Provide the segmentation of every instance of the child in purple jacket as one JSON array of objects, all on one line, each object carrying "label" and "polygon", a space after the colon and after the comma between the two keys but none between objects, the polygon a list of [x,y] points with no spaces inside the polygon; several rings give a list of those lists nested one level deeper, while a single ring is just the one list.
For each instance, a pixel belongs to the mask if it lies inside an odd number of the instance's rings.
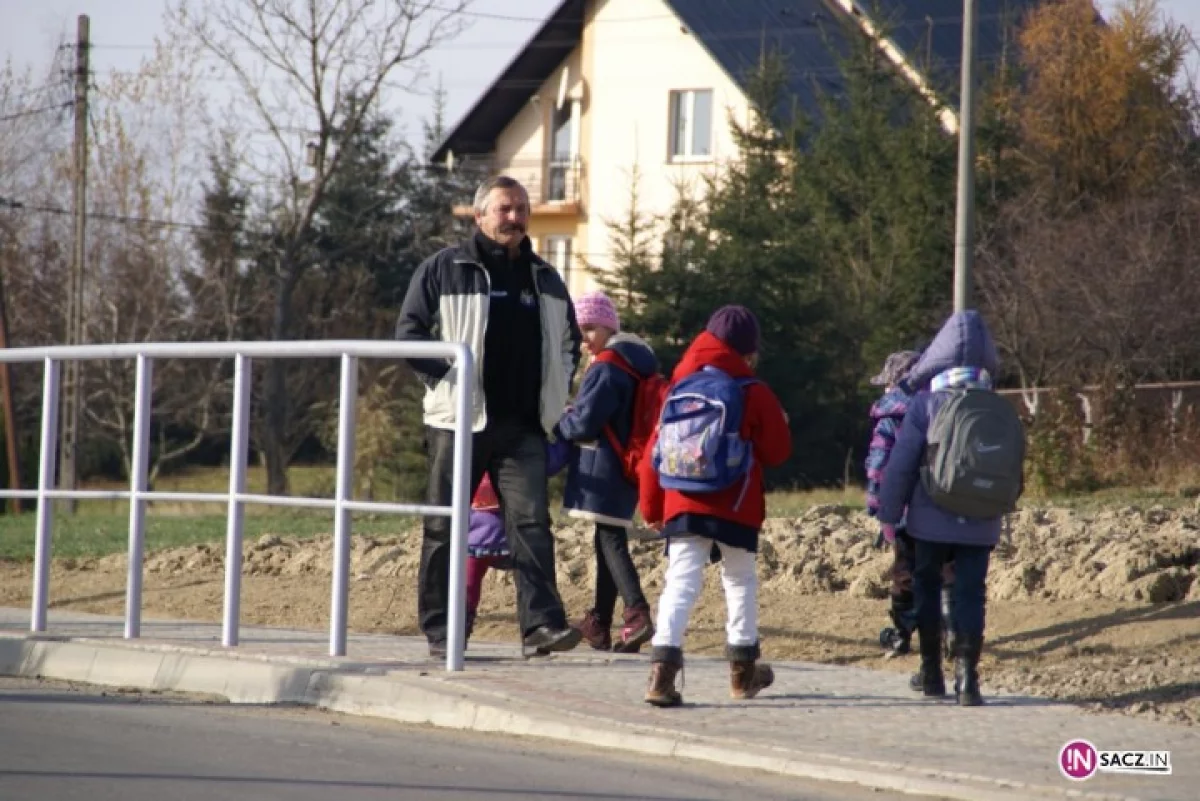
[{"label": "child in purple jacket", "polygon": [[[489,476],[485,473],[472,500],[472,510],[470,515],[467,550],[466,591],[467,600],[466,637],[470,638],[481,598],[483,580],[491,568],[502,570],[511,569],[511,557],[500,500],[493,486]],[[568,460],[570,447],[565,441],[560,440],[547,445],[547,476],[553,476],[564,468]]]}]

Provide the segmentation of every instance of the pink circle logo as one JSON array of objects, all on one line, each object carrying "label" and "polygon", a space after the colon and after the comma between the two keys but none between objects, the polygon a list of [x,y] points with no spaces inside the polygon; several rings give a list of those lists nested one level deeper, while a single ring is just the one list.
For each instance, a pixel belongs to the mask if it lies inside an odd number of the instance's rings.
[{"label": "pink circle logo", "polygon": [[1065,778],[1074,781],[1082,781],[1091,777],[1096,771],[1098,767],[1098,753],[1093,744],[1086,740],[1079,739],[1067,742],[1060,751],[1058,759],[1060,770]]}]

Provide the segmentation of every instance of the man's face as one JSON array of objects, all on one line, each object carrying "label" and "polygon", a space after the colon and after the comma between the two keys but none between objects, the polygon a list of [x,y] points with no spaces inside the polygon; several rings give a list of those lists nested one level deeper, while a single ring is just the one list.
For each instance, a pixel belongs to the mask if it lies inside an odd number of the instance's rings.
[{"label": "man's face", "polygon": [[528,197],[524,190],[519,188],[495,188],[490,191],[485,212],[476,214],[476,222],[480,230],[488,237],[511,251],[516,250],[525,237],[530,213]]}]

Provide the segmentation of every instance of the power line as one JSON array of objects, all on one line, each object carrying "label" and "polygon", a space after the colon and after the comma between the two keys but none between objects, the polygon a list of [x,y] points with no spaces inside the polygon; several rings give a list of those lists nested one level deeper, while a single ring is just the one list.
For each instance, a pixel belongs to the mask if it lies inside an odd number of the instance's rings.
[{"label": "power line", "polygon": [[34,109],[30,109],[0,117],[0,122],[5,122],[58,110],[69,108],[73,103],[67,102]]},{"label": "power line", "polygon": [[[102,221],[124,224],[206,231],[221,233],[238,233],[235,229],[219,228],[202,224],[152,218],[130,215],[123,215],[100,212],[87,212],[87,218]],[[0,207],[20,211],[44,213],[65,216],[73,216],[73,211],[61,207],[24,202],[0,197]]]}]

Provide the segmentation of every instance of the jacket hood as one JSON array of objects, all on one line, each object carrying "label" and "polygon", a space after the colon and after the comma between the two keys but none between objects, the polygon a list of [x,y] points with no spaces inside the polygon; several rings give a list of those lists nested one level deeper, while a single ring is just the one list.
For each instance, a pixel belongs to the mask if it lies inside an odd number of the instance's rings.
[{"label": "jacket hood", "polygon": [[898,420],[905,416],[910,398],[909,394],[898,388],[893,388],[880,397],[872,406],[870,412],[871,418],[877,420],[885,418],[894,418]]},{"label": "jacket hood", "polygon": [[644,377],[652,375],[658,371],[658,361],[650,345],[637,335],[629,333],[617,333],[608,340],[604,350],[610,350],[621,357],[628,365],[640,375]]},{"label": "jacket hood", "polygon": [[965,310],[951,315],[910,372],[904,383],[913,390],[927,388],[934,377],[947,370],[957,367],[983,368],[995,377],[998,370],[998,358],[994,342],[980,313],[976,310]]},{"label": "jacket hood", "polygon": [[740,354],[723,341],[709,332],[705,331],[698,335],[688,348],[673,373],[672,381],[675,382],[708,366],[716,367],[734,378],[748,378],[754,376],[754,371]]}]

